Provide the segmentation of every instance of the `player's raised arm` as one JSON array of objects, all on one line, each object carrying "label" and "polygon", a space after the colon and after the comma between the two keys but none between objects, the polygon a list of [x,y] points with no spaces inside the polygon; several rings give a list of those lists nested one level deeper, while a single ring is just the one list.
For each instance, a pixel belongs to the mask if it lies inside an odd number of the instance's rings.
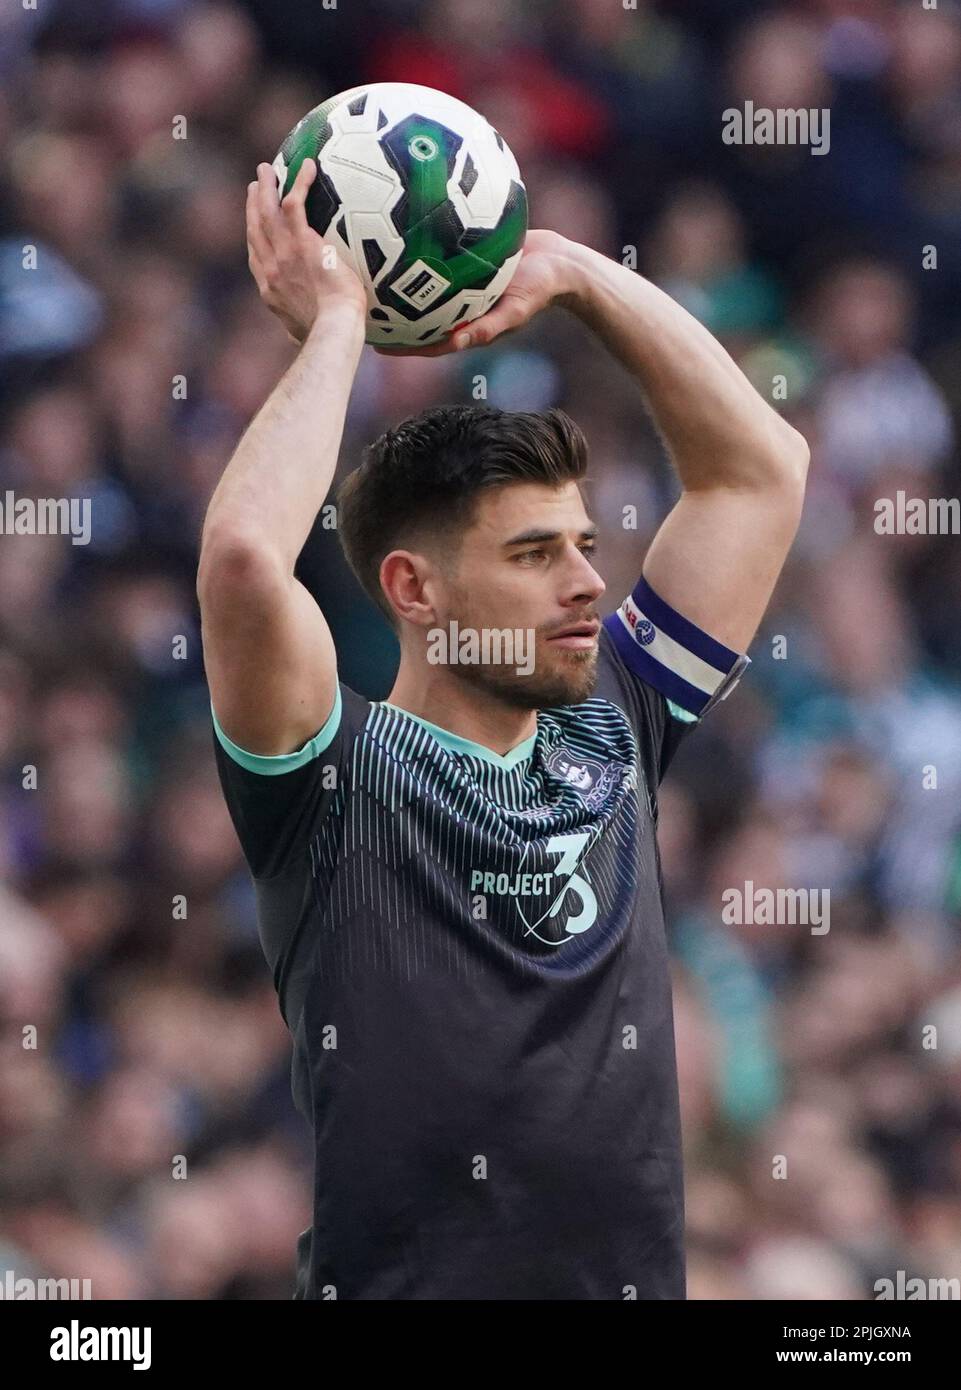
[{"label": "player's raised arm", "polygon": [[212,497],[204,522],[198,578],[205,663],[214,711],[227,738],[251,754],[274,756],[295,751],[322,728],[334,708],[337,686],[335,651],[327,623],[309,592],[294,578],[294,566],[333,479],[350,391],[364,340],[366,295],[354,271],[333,258],[324,242],[307,224],[303,201],[317,171],[313,161],[305,160],[293,189],[280,205],[273,171],[264,163],[248,190],[247,227],[250,265],[263,299],[302,345],[299,354],[245,432]]},{"label": "player's raised arm", "polygon": [[680,478],[683,494],[649,545],[642,576],[658,598],[726,646],[744,652],[757,630],[800,521],[809,455],[806,440],[765,402],[719,343],[694,317],[650,282],[595,252],[576,246],[574,290],[563,302],[590,326],[639,381]]},{"label": "player's raised arm", "polygon": [[662,601],[726,646],[742,652],[754,637],[800,519],[809,453],[805,440],[762,399],[722,346],[694,317],[649,281],[608,258],[547,230],[528,232],[523,257],[512,282],[493,309],[443,342],[420,351],[429,357],[482,345],[519,327],[549,304],[561,304],[587,323],[638,380],[679,475],[683,495],[657,533],[643,564],[644,580]]}]

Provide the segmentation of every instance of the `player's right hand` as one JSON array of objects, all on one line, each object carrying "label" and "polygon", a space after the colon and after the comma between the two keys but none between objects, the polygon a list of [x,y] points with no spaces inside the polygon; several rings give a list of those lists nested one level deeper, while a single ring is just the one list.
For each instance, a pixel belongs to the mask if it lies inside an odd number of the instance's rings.
[{"label": "player's right hand", "polygon": [[318,173],[314,159],[304,158],[293,185],[281,203],[279,198],[276,175],[270,163],[261,163],[257,169],[257,179],[248,185],[246,212],[248,263],[264,303],[276,314],[296,343],[303,343],[317,317],[326,307],[347,304],[366,314],[367,294],[357,272],[308,223],[305,210],[306,196]]}]

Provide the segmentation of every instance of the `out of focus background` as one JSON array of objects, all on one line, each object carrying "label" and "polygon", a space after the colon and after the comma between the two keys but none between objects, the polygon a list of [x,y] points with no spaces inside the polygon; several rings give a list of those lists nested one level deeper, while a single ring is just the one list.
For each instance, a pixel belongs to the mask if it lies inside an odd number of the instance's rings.
[{"label": "out of focus background", "polygon": [[[0,495],[92,498],[92,540],[0,534],[0,1273],[92,1278],[95,1298],[290,1298],[296,1234],[309,1224],[310,1139],[289,1098],[290,1047],[256,935],[253,893],[216,779],[194,591],[198,536],[207,500],[240,435],[295,351],[258,299],[246,267],[245,184],[310,106],[361,80],[406,80],[440,87],[479,108],[510,142],[529,187],[532,220],[636,265],[703,319],[769,399],[783,378],[785,411],[812,443],[807,518],[738,692],[686,743],[661,794],[661,839],[676,985],[692,1298],[872,1298],[878,1277],[961,1277],[961,537],[876,534],[877,498],[958,496],[961,393],[961,21],[957,5],[877,0],[637,0],[342,0],[330,11],[318,0],[43,0],[35,12],[11,3],[0,18]],[[431,360],[364,355],[351,406],[340,469],[386,427],[434,402],[470,400],[474,373],[487,375],[491,403],[516,410],[564,406],[592,442],[591,504],[602,529],[608,611],[634,585],[646,543],[676,493],[633,384],[574,321],[557,311],[488,352]],[[336,533],[317,528],[301,564],[335,630],[344,681],[375,699],[389,691],[394,642],[340,560]],[[829,108],[831,149],[724,145],[721,112],[751,99],[760,108]],[[721,893],[748,884],[830,890],[830,928],[724,925]],[[172,1178],[173,1156],[185,1159],[189,1181]]]}]

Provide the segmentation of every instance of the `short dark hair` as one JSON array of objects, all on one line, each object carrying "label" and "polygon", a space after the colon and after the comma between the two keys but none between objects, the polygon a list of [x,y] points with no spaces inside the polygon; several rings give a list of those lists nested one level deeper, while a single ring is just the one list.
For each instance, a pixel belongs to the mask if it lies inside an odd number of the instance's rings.
[{"label": "short dark hair", "polygon": [[366,449],[362,464],[343,481],[337,496],[339,534],[348,561],[363,588],[394,626],[397,620],[379,584],[379,569],[384,556],[399,545],[412,545],[424,535],[453,537],[469,526],[480,493],[509,484],[538,483],[554,488],[584,478],[587,466],[587,444],[581,429],[559,408],[542,413],[505,411],[494,407],[461,405],[430,408],[387,431]]}]

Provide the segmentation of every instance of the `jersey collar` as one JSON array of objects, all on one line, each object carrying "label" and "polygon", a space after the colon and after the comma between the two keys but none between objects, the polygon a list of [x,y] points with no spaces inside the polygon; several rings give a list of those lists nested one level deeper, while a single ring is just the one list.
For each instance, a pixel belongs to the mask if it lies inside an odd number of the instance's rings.
[{"label": "jersey collar", "polygon": [[502,755],[482,745],[443,728],[384,699],[378,703],[416,721],[432,735],[436,741],[450,752],[479,758],[505,770],[512,769],[533,754],[537,736],[536,732]]}]

